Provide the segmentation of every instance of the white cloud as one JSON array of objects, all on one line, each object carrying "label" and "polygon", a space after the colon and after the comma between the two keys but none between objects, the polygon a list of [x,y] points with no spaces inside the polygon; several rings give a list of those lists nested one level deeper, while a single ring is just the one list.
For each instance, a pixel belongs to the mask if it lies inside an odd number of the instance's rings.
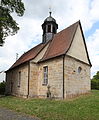
[{"label": "white cloud", "polygon": [[99,20],[99,0],[93,0],[91,4],[91,8],[90,13],[91,16],[93,21],[95,21]]},{"label": "white cloud", "polygon": [[5,73],[3,72],[1,73],[0,74],[0,82],[5,81]]},{"label": "white cloud", "polygon": [[[29,49],[32,49],[30,48],[36,45],[36,44],[40,42],[40,34],[39,32],[41,31],[40,27],[36,27],[39,26],[40,26],[41,23],[38,21],[33,20],[31,19],[25,18],[23,22],[22,20],[20,23],[21,28],[19,32],[17,32],[19,33],[13,36],[10,36],[7,38],[3,47],[0,47],[0,62],[1,66],[0,67],[0,72],[3,68],[4,70],[7,69],[15,62],[16,58],[16,53],[18,53],[20,57],[20,55],[21,55]],[[41,37],[42,39],[42,34]],[[4,67],[5,66],[7,67]]]},{"label": "white cloud", "polygon": [[92,35],[88,37],[87,41],[88,49],[90,57],[92,64],[92,75],[95,74],[98,70],[99,72],[99,29],[97,29]]},{"label": "white cloud", "polygon": [[[22,0],[24,1],[26,10],[24,16],[22,17],[18,17],[14,15],[14,17],[19,25],[20,29],[18,33],[14,36],[11,36],[7,38],[5,42],[4,47],[0,47],[0,71],[8,69],[15,61],[16,57],[16,53],[19,53],[19,56],[37,44],[41,42],[42,38],[42,30],[41,25],[46,17],[48,16],[48,9],[51,4],[52,8],[52,15],[56,20],[58,24],[59,28],[58,32],[59,31],[65,28],[71,24],[75,22],[80,19],[81,21],[84,32],[90,30],[96,21],[97,22],[99,19],[99,15],[98,11],[99,4],[99,0],[57,0],[42,0],[44,1],[39,0],[33,1],[35,0]],[[97,29],[94,34],[90,35],[88,39],[88,48],[90,55],[91,60],[93,65],[92,72],[93,73],[97,70],[98,70],[97,66],[99,66],[98,62],[99,58],[99,51],[98,47],[99,43],[98,41],[99,35],[98,36],[99,32]],[[98,54],[97,52],[98,50]]]},{"label": "white cloud", "polygon": [[[69,0],[59,0],[57,4],[55,4],[56,2],[55,0],[53,4],[54,7],[53,10],[55,13],[55,17],[57,18],[57,22],[58,22],[61,28],[59,29],[63,29],[65,25],[66,26],[67,26],[79,20],[81,20],[81,21],[84,31],[90,30],[92,28],[93,24],[99,20],[99,15],[98,10],[99,12],[98,8],[99,4],[99,0],[73,0],[67,1]],[[61,4],[61,8],[60,6]]]}]

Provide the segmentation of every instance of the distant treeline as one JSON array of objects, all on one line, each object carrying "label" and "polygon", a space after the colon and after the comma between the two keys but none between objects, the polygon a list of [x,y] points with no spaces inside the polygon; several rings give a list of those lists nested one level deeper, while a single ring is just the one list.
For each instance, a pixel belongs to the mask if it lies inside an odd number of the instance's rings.
[{"label": "distant treeline", "polygon": [[99,70],[96,74],[96,76],[95,74],[91,80],[91,89],[95,89],[99,90]]}]

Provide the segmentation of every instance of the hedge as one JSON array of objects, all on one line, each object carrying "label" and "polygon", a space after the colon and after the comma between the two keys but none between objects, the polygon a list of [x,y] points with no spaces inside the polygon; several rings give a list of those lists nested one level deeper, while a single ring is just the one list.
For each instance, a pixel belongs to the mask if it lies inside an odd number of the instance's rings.
[{"label": "hedge", "polygon": [[91,81],[91,89],[95,89],[99,90],[99,80],[94,80],[96,79],[92,80]]},{"label": "hedge", "polygon": [[6,83],[4,81],[0,83],[0,93],[1,95],[5,94],[5,89]]}]

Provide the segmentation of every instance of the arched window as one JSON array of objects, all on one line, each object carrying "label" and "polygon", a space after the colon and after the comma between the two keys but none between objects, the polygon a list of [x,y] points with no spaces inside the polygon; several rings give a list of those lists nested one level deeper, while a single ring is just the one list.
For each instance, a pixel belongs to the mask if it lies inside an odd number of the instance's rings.
[{"label": "arched window", "polygon": [[81,73],[82,69],[81,67],[78,67],[78,73]]},{"label": "arched window", "polygon": [[51,32],[51,25],[48,25],[48,32]]}]

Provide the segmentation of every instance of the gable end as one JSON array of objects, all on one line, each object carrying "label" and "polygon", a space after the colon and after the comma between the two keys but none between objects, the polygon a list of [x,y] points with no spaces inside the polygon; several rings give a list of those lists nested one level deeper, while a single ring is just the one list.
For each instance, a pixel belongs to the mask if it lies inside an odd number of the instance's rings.
[{"label": "gable end", "polygon": [[68,55],[77,59],[83,62],[88,64],[88,65],[92,66],[90,61],[88,53],[86,44],[83,32],[80,21],[79,22],[79,23],[75,32],[73,39],[69,48],[67,52],[66,51],[66,55]]}]

